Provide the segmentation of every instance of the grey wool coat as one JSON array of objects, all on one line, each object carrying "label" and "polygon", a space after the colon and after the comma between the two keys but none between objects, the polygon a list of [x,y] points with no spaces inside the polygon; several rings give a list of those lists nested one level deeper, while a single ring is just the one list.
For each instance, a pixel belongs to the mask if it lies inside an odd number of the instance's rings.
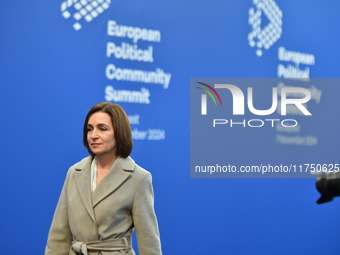
[{"label": "grey wool coat", "polygon": [[158,225],[154,210],[154,200],[151,174],[136,164],[131,157],[117,159],[110,169],[92,194],[91,187],[91,167],[92,157],[87,157],[71,167],[68,172],[52,222],[48,237],[45,255],[74,255],[78,254],[99,255],[116,255],[120,254],[135,255],[135,251],[131,247],[131,234],[136,230],[139,251],[139,255],[162,255],[161,249]]}]

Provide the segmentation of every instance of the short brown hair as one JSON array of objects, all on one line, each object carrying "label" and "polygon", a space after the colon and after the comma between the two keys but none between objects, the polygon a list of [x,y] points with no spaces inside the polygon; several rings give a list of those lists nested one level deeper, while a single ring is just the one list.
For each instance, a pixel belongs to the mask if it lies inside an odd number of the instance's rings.
[{"label": "short brown hair", "polygon": [[97,112],[104,112],[110,115],[112,123],[114,130],[114,135],[116,142],[117,149],[116,151],[118,156],[125,158],[129,156],[132,150],[133,145],[132,138],[132,134],[129,120],[127,115],[122,107],[117,104],[106,102],[101,103],[97,104],[90,109],[85,119],[83,130],[83,143],[86,148],[90,154],[94,157],[95,155],[91,150],[88,143],[87,139],[88,127],[87,127],[89,119],[91,115]]}]

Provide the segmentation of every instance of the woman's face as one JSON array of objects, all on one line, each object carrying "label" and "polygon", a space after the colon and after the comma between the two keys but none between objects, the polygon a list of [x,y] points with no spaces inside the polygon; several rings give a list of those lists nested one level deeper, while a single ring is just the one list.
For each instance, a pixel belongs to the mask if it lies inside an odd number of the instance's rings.
[{"label": "woman's face", "polygon": [[96,112],[90,116],[87,126],[87,141],[92,152],[98,156],[113,154],[112,155],[114,158],[116,155],[116,142],[114,136],[114,130],[111,119],[110,115],[104,112]]}]

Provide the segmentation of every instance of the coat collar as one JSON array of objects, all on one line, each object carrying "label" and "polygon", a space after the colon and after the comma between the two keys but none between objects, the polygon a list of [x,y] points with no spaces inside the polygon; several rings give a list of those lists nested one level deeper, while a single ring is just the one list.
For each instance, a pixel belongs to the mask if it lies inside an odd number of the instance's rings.
[{"label": "coat collar", "polygon": [[112,165],[110,170],[101,181],[97,187],[92,194],[92,198],[93,206],[94,207],[101,201],[106,197],[115,191],[131,176],[131,172],[133,172],[135,163],[130,157],[126,158],[126,159],[122,158],[118,158]]},{"label": "coat collar", "polygon": [[91,167],[92,157],[88,157],[84,159],[75,167],[75,169],[74,176],[76,181],[76,185],[84,206],[88,212],[94,222],[96,222],[95,220],[92,203],[91,196]]},{"label": "coat collar", "polygon": [[95,223],[95,219],[93,209],[99,203],[109,195],[114,192],[126,181],[130,178],[131,174],[134,170],[135,162],[131,157],[123,158],[119,158],[115,161],[110,170],[102,180],[93,193],[91,195],[91,167],[92,157],[86,157],[75,169],[75,177],[78,190],[84,205],[89,214]]}]

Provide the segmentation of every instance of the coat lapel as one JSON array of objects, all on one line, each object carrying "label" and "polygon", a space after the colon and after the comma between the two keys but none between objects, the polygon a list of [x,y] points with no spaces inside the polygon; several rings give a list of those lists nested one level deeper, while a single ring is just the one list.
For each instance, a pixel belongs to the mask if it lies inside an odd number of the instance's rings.
[{"label": "coat lapel", "polygon": [[79,167],[74,170],[76,170],[74,175],[75,177],[78,191],[85,207],[95,224],[96,224],[93,208],[92,204],[91,195],[91,157],[88,157],[89,160],[85,161],[84,165],[80,165]]},{"label": "coat lapel", "polygon": [[119,158],[115,161],[110,170],[106,175],[101,181],[95,190],[92,194],[93,207],[95,207],[98,203],[104,199],[109,195],[115,191],[131,176],[131,172],[133,172],[135,163],[130,156],[126,158]]}]

